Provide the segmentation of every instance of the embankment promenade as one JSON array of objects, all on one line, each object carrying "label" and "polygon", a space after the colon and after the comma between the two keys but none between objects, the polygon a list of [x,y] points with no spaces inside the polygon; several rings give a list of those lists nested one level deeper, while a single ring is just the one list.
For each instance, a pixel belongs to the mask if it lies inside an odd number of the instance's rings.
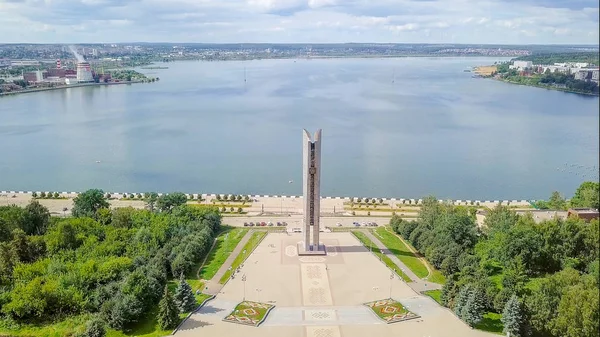
[{"label": "embankment promenade", "polygon": [[[358,216],[389,217],[395,214],[415,218],[423,199],[382,198],[368,198],[371,200],[375,199],[376,203],[358,203],[359,198],[365,199],[365,197],[321,197],[321,216]],[[228,212],[233,209],[229,214],[223,215],[238,216],[242,214],[236,214],[238,209],[242,207],[244,216],[257,216],[273,214],[286,215],[302,215],[302,196],[266,195],[248,195],[250,201],[242,203],[241,201],[223,201],[217,200],[217,194],[187,194],[189,204],[204,205],[214,205],[221,208],[225,207]],[[79,192],[58,192],[58,198],[39,198],[41,191],[36,191],[37,199],[40,203],[47,207],[53,215],[69,215],[73,204],[73,200]],[[445,202],[455,205],[470,206],[480,208],[491,208],[500,203],[508,205],[516,210],[533,208],[528,200],[446,200]],[[124,207],[145,208],[145,203],[143,199],[129,197],[137,193],[107,192],[110,196],[111,208]],[[0,206],[15,204],[23,207],[33,199],[33,191],[0,191]],[[50,193],[44,190],[45,195]],[[355,202],[350,204],[351,199]]]}]

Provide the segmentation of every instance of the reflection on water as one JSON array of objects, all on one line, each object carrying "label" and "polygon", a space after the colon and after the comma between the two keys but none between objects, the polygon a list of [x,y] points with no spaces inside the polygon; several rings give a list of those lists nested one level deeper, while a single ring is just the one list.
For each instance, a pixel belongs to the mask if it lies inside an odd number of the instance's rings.
[{"label": "reflection on water", "polygon": [[[441,198],[474,199],[546,198],[553,189],[570,194],[583,179],[597,178],[597,171],[590,170],[598,161],[598,98],[506,84],[490,80],[474,79],[462,70],[466,67],[492,63],[498,59],[474,58],[404,58],[400,59],[310,60],[283,60],[236,62],[191,62],[169,63],[167,70],[150,70],[162,79],[158,83],[75,88],[0,98],[0,189],[31,190],[80,190],[93,187],[114,191],[181,191],[207,193],[299,194],[301,180],[301,128],[324,130],[323,195],[418,197],[432,193]],[[582,166],[564,171],[556,169],[567,162]]]}]

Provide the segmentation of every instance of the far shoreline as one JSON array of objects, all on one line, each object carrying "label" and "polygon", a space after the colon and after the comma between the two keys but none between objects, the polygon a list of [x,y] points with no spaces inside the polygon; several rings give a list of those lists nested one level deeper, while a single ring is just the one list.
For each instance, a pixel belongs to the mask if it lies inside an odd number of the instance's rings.
[{"label": "far shoreline", "polygon": [[124,84],[145,83],[142,81],[121,81],[123,82],[93,83],[83,83],[53,87],[43,88],[28,89],[16,91],[0,93],[0,97],[4,96],[8,96],[22,94],[40,92],[45,91],[56,90],[60,90],[72,88],[87,87],[97,86],[101,86],[118,85]]}]

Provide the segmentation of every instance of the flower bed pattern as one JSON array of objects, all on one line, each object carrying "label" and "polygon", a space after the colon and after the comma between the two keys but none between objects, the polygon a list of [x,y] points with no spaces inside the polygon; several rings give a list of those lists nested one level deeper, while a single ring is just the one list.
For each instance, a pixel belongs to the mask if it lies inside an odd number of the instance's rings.
[{"label": "flower bed pattern", "polygon": [[371,309],[377,316],[385,322],[389,324],[421,317],[407,310],[401,303],[396,301],[392,299],[385,299],[366,303],[364,304]]},{"label": "flower bed pattern", "polygon": [[269,304],[247,301],[245,301],[238,304],[234,310],[227,316],[222,320],[229,322],[253,326],[257,326],[263,322],[270,311],[274,306]]}]

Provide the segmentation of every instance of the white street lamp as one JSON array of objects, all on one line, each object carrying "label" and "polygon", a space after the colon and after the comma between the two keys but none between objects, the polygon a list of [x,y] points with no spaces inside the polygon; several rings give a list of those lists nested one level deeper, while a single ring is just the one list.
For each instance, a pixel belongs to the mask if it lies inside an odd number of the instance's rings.
[{"label": "white street lamp", "polygon": [[246,274],[243,274],[242,278],[243,286],[243,301],[245,301],[246,287]]}]

